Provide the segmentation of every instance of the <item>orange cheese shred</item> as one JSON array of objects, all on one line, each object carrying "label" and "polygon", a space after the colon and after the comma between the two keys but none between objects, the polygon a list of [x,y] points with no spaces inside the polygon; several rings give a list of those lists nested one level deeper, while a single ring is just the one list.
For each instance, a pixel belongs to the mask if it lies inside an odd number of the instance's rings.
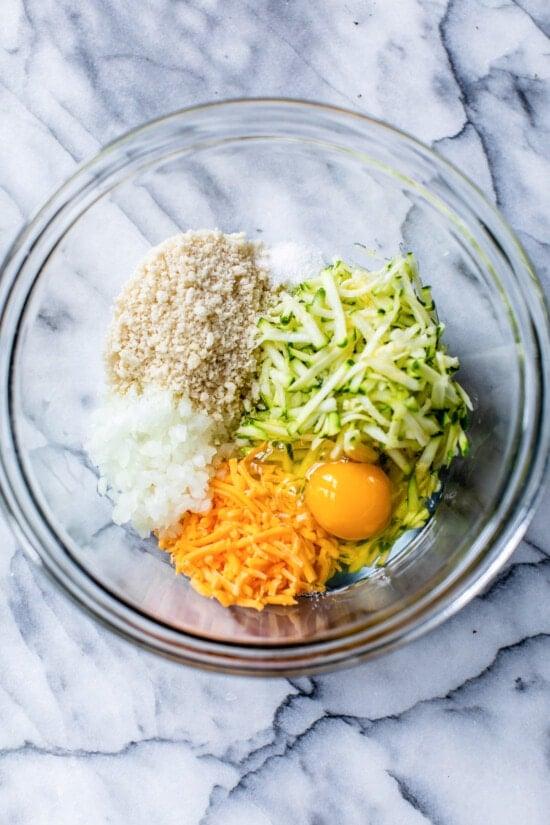
[{"label": "orange cheese shred", "polygon": [[183,516],[177,531],[172,530],[159,536],[159,546],[170,553],[177,573],[186,575],[194,589],[204,596],[217,599],[224,606],[234,605],[261,610],[267,605],[293,605],[301,594],[325,591],[325,582],[339,569],[340,544],[317,524],[304,504],[302,494],[303,478],[276,465],[255,460],[259,450],[242,460],[232,459],[225,463],[211,483],[212,508],[204,513],[188,513]]}]

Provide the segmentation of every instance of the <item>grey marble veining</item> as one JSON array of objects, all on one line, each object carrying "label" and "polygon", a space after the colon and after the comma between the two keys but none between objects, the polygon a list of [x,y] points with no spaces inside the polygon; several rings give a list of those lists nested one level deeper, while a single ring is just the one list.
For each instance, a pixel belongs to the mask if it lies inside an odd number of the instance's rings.
[{"label": "grey marble veining", "polygon": [[[547,491],[525,540],[488,592],[435,632],[402,650],[350,671],[317,678],[265,680],[227,678],[187,670],[131,647],[84,616],[49,584],[18,547],[2,521],[0,530],[0,823],[75,825],[81,823],[218,825],[417,825],[546,825],[550,820],[550,545],[548,537],[550,497]],[[227,0],[80,3],[73,0],[3,0],[0,25],[0,223],[2,246],[7,246],[23,222],[81,161],[124,130],[164,112],[201,101],[239,96],[290,96],[317,99],[369,112],[407,130],[433,146],[472,177],[498,205],[522,239],[546,287],[550,291],[550,9],[547,0],[324,0],[318,3]],[[69,320],[44,318],[45,327]]]}]

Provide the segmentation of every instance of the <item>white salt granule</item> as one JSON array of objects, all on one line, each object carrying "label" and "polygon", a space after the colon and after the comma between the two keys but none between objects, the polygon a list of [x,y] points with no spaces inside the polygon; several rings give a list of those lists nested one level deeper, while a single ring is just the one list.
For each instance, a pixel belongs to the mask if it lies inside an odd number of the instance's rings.
[{"label": "white salt granule", "polygon": [[209,508],[208,486],[211,474],[211,463],[216,451],[212,445],[213,431],[211,419],[205,413],[194,411],[188,399],[176,400],[171,391],[149,385],[140,396],[133,387],[123,396],[112,394],[105,401],[102,407],[93,413],[91,424],[91,435],[86,448],[92,460],[100,470],[99,492],[110,496],[114,503],[113,520],[117,525],[131,522],[143,538],[152,531],[170,528],[187,511],[202,512]]},{"label": "white salt granule", "polygon": [[291,242],[282,242],[265,249],[262,259],[262,263],[268,269],[271,285],[276,286],[280,285],[290,287],[297,286],[300,282],[316,276],[326,265],[321,253],[314,247]]}]

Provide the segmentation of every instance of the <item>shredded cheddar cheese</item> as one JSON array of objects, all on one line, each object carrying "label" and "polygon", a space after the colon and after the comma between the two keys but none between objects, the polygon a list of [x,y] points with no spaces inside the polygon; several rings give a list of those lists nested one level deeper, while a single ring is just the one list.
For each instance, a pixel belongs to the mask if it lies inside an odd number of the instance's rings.
[{"label": "shredded cheddar cheese", "polygon": [[180,530],[176,536],[166,533],[159,537],[159,546],[170,553],[177,572],[187,576],[195,590],[205,596],[215,598],[224,606],[235,605],[262,610],[265,605],[292,605],[300,594],[324,591],[326,581],[338,570],[339,546],[315,521],[304,504],[302,495],[303,479],[277,465],[255,461],[259,450],[242,460],[230,459],[211,482],[212,508],[204,513],[187,513],[180,522]]}]

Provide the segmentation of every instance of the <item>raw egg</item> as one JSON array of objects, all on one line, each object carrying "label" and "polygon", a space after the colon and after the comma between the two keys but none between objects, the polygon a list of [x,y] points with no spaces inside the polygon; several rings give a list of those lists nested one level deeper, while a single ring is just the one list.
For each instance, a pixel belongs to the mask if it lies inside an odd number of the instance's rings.
[{"label": "raw egg", "polygon": [[336,461],[319,465],[309,477],[305,493],[305,502],[317,522],[329,533],[346,540],[359,540],[368,538],[374,535],[386,526],[391,516],[391,484],[387,475],[376,465],[343,461]]}]

